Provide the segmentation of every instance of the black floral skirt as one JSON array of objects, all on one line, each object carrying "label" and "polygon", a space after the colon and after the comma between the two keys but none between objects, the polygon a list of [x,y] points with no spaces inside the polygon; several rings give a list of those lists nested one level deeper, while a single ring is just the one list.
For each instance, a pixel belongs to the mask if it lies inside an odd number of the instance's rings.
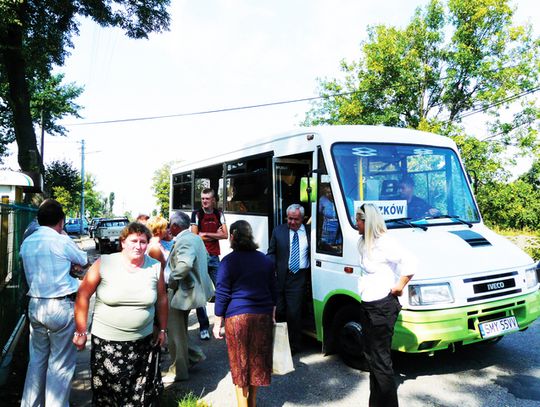
[{"label": "black floral skirt", "polygon": [[159,347],[152,346],[152,335],[135,341],[108,341],[92,335],[91,358],[93,405],[98,407],[107,406],[121,407],[138,406],[155,406],[159,404],[159,400],[163,387],[160,370],[159,359]]}]

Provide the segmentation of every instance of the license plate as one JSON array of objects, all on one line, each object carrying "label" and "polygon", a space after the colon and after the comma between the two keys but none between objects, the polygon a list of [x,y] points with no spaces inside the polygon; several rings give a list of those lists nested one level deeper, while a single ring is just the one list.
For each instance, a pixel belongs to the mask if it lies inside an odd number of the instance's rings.
[{"label": "license plate", "polygon": [[479,328],[482,338],[488,338],[496,336],[510,332],[519,331],[519,326],[515,317],[511,315],[511,317],[504,318],[492,321],[484,322],[479,324]]}]

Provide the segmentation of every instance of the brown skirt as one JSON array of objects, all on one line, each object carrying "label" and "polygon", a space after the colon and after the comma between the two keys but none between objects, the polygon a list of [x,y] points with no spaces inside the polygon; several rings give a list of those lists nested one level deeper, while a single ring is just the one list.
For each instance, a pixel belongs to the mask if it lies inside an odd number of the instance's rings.
[{"label": "brown skirt", "polygon": [[270,385],[272,368],[272,331],[273,323],[271,315],[263,314],[240,314],[225,319],[225,334],[233,383],[239,387],[256,386],[266,386]]}]

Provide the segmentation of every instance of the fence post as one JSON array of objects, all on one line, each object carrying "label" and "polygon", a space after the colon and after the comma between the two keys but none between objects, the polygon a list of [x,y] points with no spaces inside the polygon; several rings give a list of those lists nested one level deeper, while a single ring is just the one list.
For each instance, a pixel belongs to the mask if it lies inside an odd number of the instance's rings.
[{"label": "fence post", "polygon": [[6,279],[8,271],[8,237],[9,215],[9,209],[7,206],[9,203],[9,196],[2,196],[2,204],[0,214],[0,291],[6,283]]}]

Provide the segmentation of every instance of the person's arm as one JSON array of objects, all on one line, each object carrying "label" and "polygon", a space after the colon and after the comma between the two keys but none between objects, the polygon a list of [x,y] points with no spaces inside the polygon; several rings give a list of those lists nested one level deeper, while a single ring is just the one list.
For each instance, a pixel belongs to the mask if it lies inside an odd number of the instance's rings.
[{"label": "person's arm", "polygon": [[214,316],[214,323],[213,330],[213,334],[216,339],[223,339],[223,335],[221,333],[221,328],[223,321],[223,317],[221,316]]},{"label": "person's arm", "polygon": [[197,235],[199,234],[198,221],[198,211],[193,211],[191,217],[191,226],[190,228],[191,232]]},{"label": "person's arm", "polygon": [[176,280],[180,280],[184,278],[193,270],[193,266],[196,258],[195,248],[191,245],[185,242],[184,239],[178,239],[176,243],[173,251],[170,256],[170,267],[171,271],[170,278]]},{"label": "person's arm", "polygon": [[387,236],[384,245],[384,249],[387,254],[387,259],[391,262],[396,264],[400,277],[394,286],[391,290],[391,293],[396,296],[401,296],[404,288],[409,282],[411,280],[417,269],[417,262],[416,257],[412,255],[409,251],[403,248],[398,242],[393,239],[388,239]]},{"label": "person's arm", "polygon": [[222,224],[218,229],[216,232],[203,232],[199,233],[199,237],[200,235],[203,240],[218,240],[227,239],[228,237],[228,233],[226,224]]},{"label": "person's arm", "polygon": [[396,284],[391,290],[391,294],[395,296],[401,296],[404,288],[412,278],[414,276],[412,275],[407,275],[405,276],[401,276]]},{"label": "person's arm", "polygon": [[156,340],[156,345],[163,347],[166,343],[166,338],[168,315],[168,302],[164,278],[164,266],[161,266],[160,271],[157,287],[157,297],[158,295],[156,306],[157,316],[159,325],[159,329]]},{"label": "person's arm", "polygon": [[152,245],[148,250],[148,255],[153,258],[157,260],[161,263],[162,269],[164,269],[166,265],[166,260],[161,249],[160,248],[157,244],[152,244]]},{"label": "person's arm", "polygon": [[274,228],[269,244],[266,255],[269,258],[273,261],[275,267],[277,266],[276,261],[276,253],[277,243],[275,235],[275,230]]},{"label": "person's arm", "polygon": [[79,351],[84,349],[87,339],[87,322],[90,298],[95,292],[101,280],[100,273],[100,258],[90,267],[79,287],[75,303],[75,330],[73,338],[73,343]]},{"label": "person's arm", "polygon": [[226,311],[231,299],[232,288],[230,283],[229,272],[227,265],[227,259],[221,262],[218,269],[215,294],[215,306],[214,311],[215,315],[214,319],[213,334],[216,339],[222,339],[221,328]]}]

